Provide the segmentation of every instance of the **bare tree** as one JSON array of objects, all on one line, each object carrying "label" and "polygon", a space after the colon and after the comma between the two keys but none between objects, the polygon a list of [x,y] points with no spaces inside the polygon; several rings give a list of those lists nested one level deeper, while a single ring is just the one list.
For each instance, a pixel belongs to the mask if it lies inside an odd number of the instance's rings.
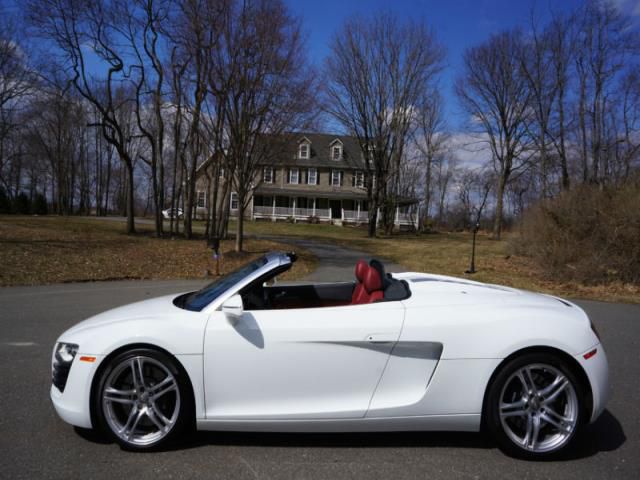
[{"label": "bare tree", "polygon": [[600,183],[605,180],[603,173],[608,152],[614,149],[607,138],[607,132],[610,128],[607,115],[620,72],[624,69],[626,62],[630,55],[637,56],[639,47],[638,33],[630,27],[629,18],[621,13],[612,3],[600,0],[592,0],[587,3],[579,13],[579,29],[576,39],[577,46],[575,56],[576,69],[578,74],[580,91],[578,113],[582,162],[583,180],[595,183]]},{"label": "bare tree", "polygon": [[424,166],[424,198],[423,223],[428,221],[431,208],[433,193],[433,173],[434,163],[439,155],[445,151],[449,136],[446,131],[446,124],[444,116],[443,100],[438,91],[427,91],[416,109],[416,127],[413,133],[414,142],[422,157]]},{"label": "bare tree", "polygon": [[573,35],[572,23],[572,16],[561,16],[556,14],[546,29],[545,33],[550,51],[555,85],[555,98],[556,102],[551,111],[551,123],[548,132],[560,162],[562,188],[566,190],[570,188],[570,180],[567,141],[567,122],[566,105],[570,80],[569,71],[572,56],[571,52]]},{"label": "bare tree", "polygon": [[216,152],[228,167],[228,178],[232,183],[238,202],[238,216],[235,249],[242,252],[244,232],[244,214],[254,190],[262,180],[262,167],[270,164],[285,153],[285,133],[305,126],[313,109],[313,98],[311,94],[314,82],[307,67],[299,21],[290,14],[282,0],[229,2],[229,9],[223,22],[219,48],[214,52],[209,85],[213,95],[217,125],[223,128],[214,136],[218,141]]},{"label": "bare tree", "polygon": [[[101,129],[105,140],[115,148],[128,173],[127,206],[127,233],[135,233],[134,214],[134,160],[130,154],[129,144],[132,139],[121,119],[129,117],[118,115],[118,111],[131,99],[124,95],[128,82],[127,59],[124,53],[118,51],[118,38],[122,25],[115,23],[122,19],[114,10],[113,2],[85,2],[78,0],[34,0],[29,2],[30,16],[32,22],[38,29],[40,35],[54,43],[61,55],[61,60],[69,72],[72,83],[81,96],[93,105],[99,114],[99,121],[94,125]],[[91,49],[93,53],[99,60],[99,66],[95,65],[89,70],[86,56],[87,49]],[[101,74],[92,73],[102,68]]]},{"label": "bare tree", "polygon": [[162,34],[173,6],[171,0],[120,0],[115,4],[116,12],[121,18],[121,26],[118,30],[129,45],[135,59],[129,67],[132,72],[132,80],[135,86],[135,104],[136,122],[140,134],[148,143],[147,155],[141,158],[150,167],[153,198],[156,236],[163,236],[163,223],[162,210],[164,206],[165,193],[164,189],[165,183],[164,179],[165,113],[164,96],[166,59],[161,56],[162,49],[167,47]]},{"label": "bare tree", "polygon": [[[211,52],[217,45],[219,33],[218,15],[226,2],[218,2],[211,0],[185,0],[180,2],[173,27],[170,34],[176,48],[172,62],[174,71],[174,95],[184,95],[180,101],[182,115],[177,115],[175,120],[180,122],[178,126],[181,134],[174,138],[175,153],[179,156],[182,169],[182,182],[185,188],[182,192],[184,207],[184,236],[190,239],[193,235],[193,219],[195,212],[197,166],[207,158],[207,146],[209,142],[203,137],[203,111],[208,92],[207,82],[211,65]],[[175,61],[180,56],[185,60],[184,67]],[[175,91],[178,86],[183,91]],[[177,143],[181,137],[182,144]],[[176,77],[176,71],[181,73]]]},{"label": "bare tree", "polygon": [[36,77],[27,63],[16,29],[16,19],[0,10],[0,185],[10,197],[17,195],[19,188],[19,173],[19,163],[22,157],[20,148],[11,148],[9,144],[11,137],[18,132],[22,123],[20,116],[26,105],[26,101],[36,86]]},{"label": "bare tree", "polygon": [[462,211],[463,228],[473,229],[475,225],[479,225],[485,207],[490,193],[495,183],[493,172],[489,170],[478,170],[467,168],[458,172],[457,183],[457,195]]},{"label": "bare tree", "polygon": [[527,82],[527,86],[530,92],[529,99],[532,112],[531,120],[528,124],[530,137],[536,152],[536,157],[542,188],[542,195],[546,197],[550,196],[551,158],[549,152],[551,144],[549,133],[551,118],[559,88],[557,77],[554,71],[555,65],[553,51],[553,36],[540,31],[532,17],[531,33],[526,48],[521,49],[522,56],[520,60],[522,73]]},{"label": "bare tree", "polygon": [[325,108],[350,133],[356,136],[361,148],[367,171],[367,188],[369,208],[369,236],[375,236],[378,208],[383,208],[383,213],[393,209],[392,176],[397,172],[412,125],[412,112],[424,93],[433,89],[437,76],[443,65],[444,49],[424,23],[414,21],[402,23],[389,12],[375,14],[371,19],[356,17],[347,20],[337,33],[331,45],[331,52],[326,62],[326,93]]},{"label": "bare tree", "polygon": [[497,176],[496,195],[496,208],[493,231],[494,238],[500,239],[502,227],[505,188],[512,173],[526,163],[526,152],[529,146],[529,140],[527,135],[531,112],[530,107],[530,92],[526,78],[522,73],[520,62],[524,45],[521,32],[515,30],[494,35],[486,42],[465,52],[463,74],[458,79],[455,87],[456,93],[462,105],[471,117],[471,125],[477,127],[490,148]]}]

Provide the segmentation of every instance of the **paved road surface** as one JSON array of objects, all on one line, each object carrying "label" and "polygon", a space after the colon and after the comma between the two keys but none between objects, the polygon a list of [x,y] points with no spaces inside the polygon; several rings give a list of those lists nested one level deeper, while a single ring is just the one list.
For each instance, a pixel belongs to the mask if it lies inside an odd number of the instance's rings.
[{"label": "paved road surface", "polygon": [[[50,382],[50,356],[54,341],[61,332],[78,321],[111,307],[146,298],[196,288],[204,282],[196,281],[124,281],[0,289],[0,479],[39,478],[163,479],[170,478],[253,479],[259,478],[348,479],[472,478],[640,479],[640,306],[579,302],[594,319],[601,333],[609,355],[614,393],[607,411],[590,427],[569,459],[557,462],[533,463],[514,460],[505,456],[480,434],[432,433],[328,434],[264,434],[200,432],[179,450],[149,454],[130,454],[90,434],[75,430],[58,419],[48,398]],[[322,252],[321,274],[313,277],[350,279],[352,266],[359,254],[328,246],[311,246]]]}]

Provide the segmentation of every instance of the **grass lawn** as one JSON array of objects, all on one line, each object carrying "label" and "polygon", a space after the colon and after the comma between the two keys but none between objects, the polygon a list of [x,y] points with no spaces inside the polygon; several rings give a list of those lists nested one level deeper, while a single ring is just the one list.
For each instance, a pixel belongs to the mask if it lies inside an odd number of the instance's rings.
[{"label": "grass lawn", "polygon": [[[152,236],[153,225],[136,224],[139,234],[131,236],[125,235],[123,223],[72,217],[52,217],[0,216],[0,286],[45,284],[65,282],[131,279],[175,279],[204,278],[207,271],[215,273],[215,264],[210,250],[203,239],[186,240],[182,239],[157,239]],[[289,246],[270,241],[248,239],[246,245],[247,254],[239,256],[233,253],[233,241],[224,241],[221,246],[222,255],[221,269],[223,273],[229,271],[269,250],[288,250]],[[290,279],[300,278],[315,269],[316,259],[309,252],[299,251],[299,259],[293,269],[287,273]]]},{"label": "grass lawn", "polygon": [[[520,288],[574,298],[640,303],[640,286],[617,283],[608,285],[585,285],[573,282],[562,282],[550,277],[541,266],[536,265],[528,258],[511,253],[510,241],[517,239],[508,235],[501,241],[491,240],[486,234],[480,233],[477,239],[476,262],[477,274],[469,275],[463,273],[469,268],[471,247],[471,233],[442,233],[425,235],[401,234],[388,238],[369,239],[364,228],[303,224],[292,224],[284,222],[247,222],[245,229],[248,235],[282,235],[312,238],[365,251],[374,256],[382,257],[404,266],[411,271],[427,272],[471,278],[478,281],[502,284]],[[230,232],[235,231],[232,224]]]}]

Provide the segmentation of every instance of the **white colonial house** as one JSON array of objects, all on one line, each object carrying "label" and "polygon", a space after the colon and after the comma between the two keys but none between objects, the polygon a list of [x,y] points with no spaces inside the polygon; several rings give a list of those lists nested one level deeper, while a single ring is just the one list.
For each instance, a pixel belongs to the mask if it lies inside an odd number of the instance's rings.
[{"label": "white colonial house", "polygon": [[[368,222],[369,215],[365,179],[366,171],[365,160],[355,137],[318,133],[301,133],[293,136],[293,143],[289,153],[282,158],[263,166],[249,206],[244,213],[247,218],[256,219],[323,222],[338,224],[352,223],[356,224]],[[417,200],[405,199],[396,205],[395,224],[400,227],[415,226],[418,218]],[[197,182],[197,216],[205,216],[208,210],[208,187],[204,175],[200,175]],[[238,202],[236,192],[231,192],[229,197],[231,216],[238,215]],[[203,164],[198,171],[203,172],[208,165]],[[220,181],[228,181],[222,177]]]}]

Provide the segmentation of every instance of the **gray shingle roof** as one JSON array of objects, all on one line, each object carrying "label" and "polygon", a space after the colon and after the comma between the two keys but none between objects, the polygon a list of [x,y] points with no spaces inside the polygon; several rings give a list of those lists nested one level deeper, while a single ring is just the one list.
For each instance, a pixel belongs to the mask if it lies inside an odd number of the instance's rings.
[{"label": "gray shingle roof", "polygon": [[[308,167],[324,167],[346,169],[363,169],[365,165],[363,159],[358,141],[355,137],[340,135],[320,133],[305,133],[300,133],[292,134],[293,141],[291,147],[290,153],[287,153],[283,158],[276,161],[277,165]],[[305,137],[311,144],[311,154],[309,159],[302,159],[298,158],[298,145]],[[339,160],[333,160],[331,157],[331,145],[337,138],[343,143],[343,157]]]}]

